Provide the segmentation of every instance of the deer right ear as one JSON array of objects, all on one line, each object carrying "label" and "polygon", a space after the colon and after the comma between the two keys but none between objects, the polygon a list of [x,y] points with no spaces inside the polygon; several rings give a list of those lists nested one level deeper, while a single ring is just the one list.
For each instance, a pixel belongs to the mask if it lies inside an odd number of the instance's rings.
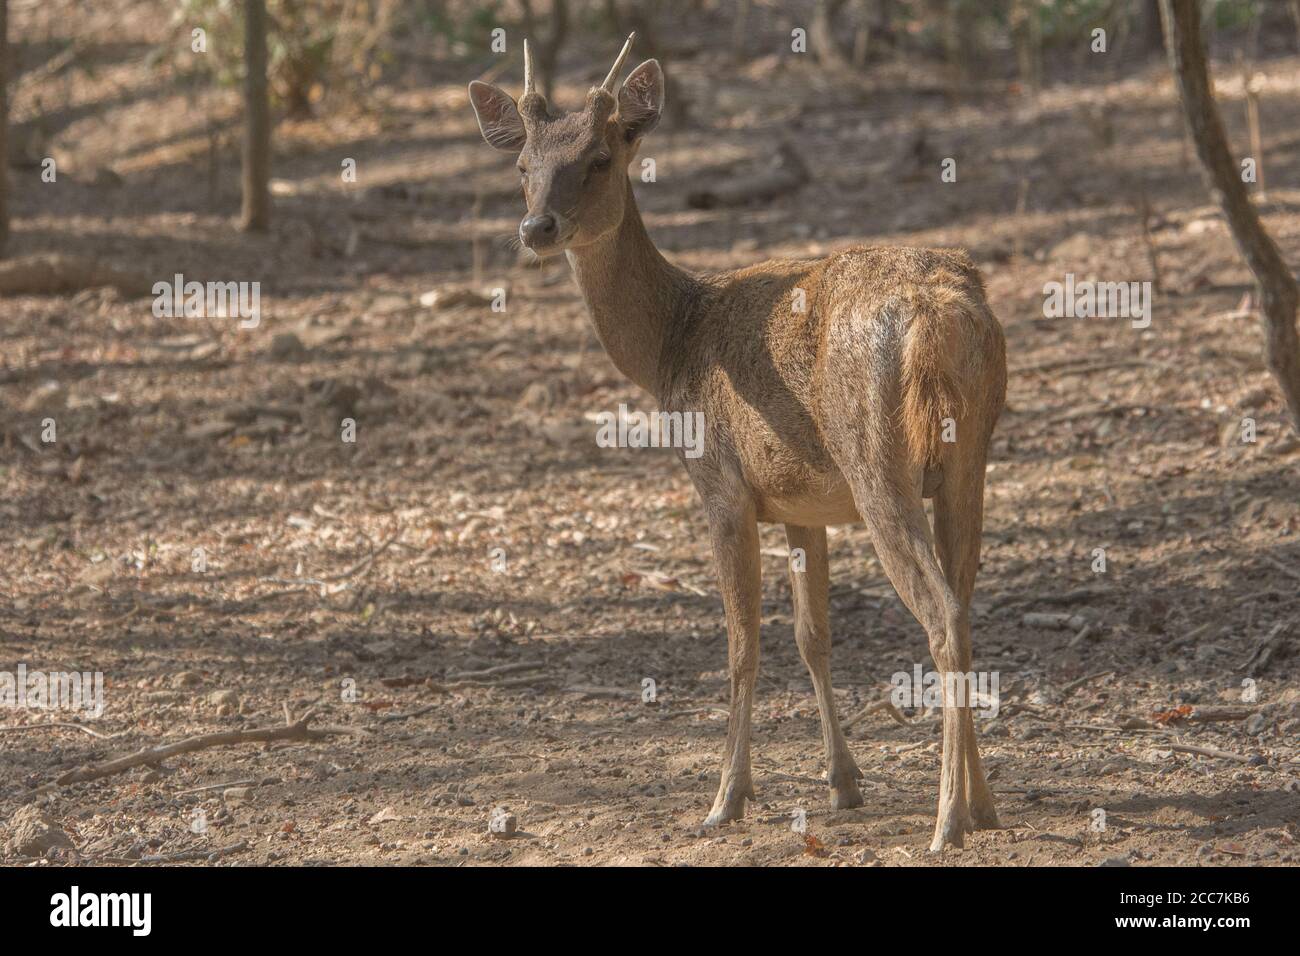
[{"label": "deer right ear", "polygon": [[499,150],[517,153],[527,140],[523,122],[514,99],[497,87],[478,81],[469,83],[469,96],[483,137],[488,144]]}]

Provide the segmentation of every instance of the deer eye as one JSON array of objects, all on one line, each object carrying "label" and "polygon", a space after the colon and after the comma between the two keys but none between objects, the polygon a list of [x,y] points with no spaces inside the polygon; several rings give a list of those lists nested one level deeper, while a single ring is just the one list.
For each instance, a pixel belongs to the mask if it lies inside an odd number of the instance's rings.
[{"label": "deer eye", "polygon": [[588,173],[601,171],[609,166],[611,160],[609,156],[605,155],[600,155],[594,159],[588,168]]}]

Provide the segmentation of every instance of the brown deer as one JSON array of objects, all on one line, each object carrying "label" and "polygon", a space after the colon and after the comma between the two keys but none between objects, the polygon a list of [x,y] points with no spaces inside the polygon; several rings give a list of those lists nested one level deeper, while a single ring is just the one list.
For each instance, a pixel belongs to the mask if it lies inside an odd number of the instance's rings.
[{"label": "brown deer", "polygon": [[[791,573],[797,642],[818,700],[833,809],[861,806],[860,773],[838,724],[830,677],[826,525],[865,521],[879,559],[902,600],[923,627],[945,687],[940,792],[932,850],[963,845],[965,832],[999,825],[980,760],[968,695],[948,695],[949,681],[971,670],[970,603],[980,556],[984,481],[989,440],[1005,398],[1005,349],[1001,327],[986,302],[982,279],[969,258],[959,251],[885,247],[851,249],[816,261],[770,261],[735,271],[696,276],[672,265],[655,248],[639,215],[627,169],[644,137],[658,124],[664,104],[664,76],[657,60],[642,62],[620,86],[618,77],[633,40],[630,36],[602,85],[589,91],[583,110],[556,115],[534,88],[528,44],[524,44],[524,91],[518,103],[497,87],[473,81],[468,92],[486,143],[516,155],[528,212],[518,228],[522,244],[540,256],[566,253],[599,338],[614,364],[669,412],[704,412],[705,452],[682,460],[702,500],[708,521],[728,633],[731,709],[718,793],[704,825],[739,820],[754,793],[750,758],[751,712],[758,669],[761,578],[758,522],[783,522],[790,550],[801,549],[805,567]],[[926,496],[934,500],[933,533],[922,504]]]}]

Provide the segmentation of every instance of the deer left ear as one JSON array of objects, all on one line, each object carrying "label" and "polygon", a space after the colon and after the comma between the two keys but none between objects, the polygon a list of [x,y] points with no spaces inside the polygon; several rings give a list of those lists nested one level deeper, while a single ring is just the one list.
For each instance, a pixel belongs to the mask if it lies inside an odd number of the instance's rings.
[{"label": "deer left ear", "polygon": [[662,112],[664,100],[664,79],[661,67],[656,59],[650,59],[637,66],[618,90],[618,119],[624,129],[627,141],[632,142],[653,130],[658,123]]}]

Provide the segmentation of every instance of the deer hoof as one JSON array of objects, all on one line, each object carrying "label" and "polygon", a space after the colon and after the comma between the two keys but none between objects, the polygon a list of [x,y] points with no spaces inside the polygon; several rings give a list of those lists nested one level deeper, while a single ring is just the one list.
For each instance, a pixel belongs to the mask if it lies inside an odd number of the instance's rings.
[{"label": "deer hoof", "polygon": [[961,849],[965,846],[964,839],[966,833],[973,830],[968,817],[956,814],[952,814],[945,819],[941,819],[937,823],[934,837],[929,848],[931,853],[939,853],[949,847]]},{"label": "deer hoof", "polygon": [[704,821],[703,826],[708,827],[718,826],[724,823],[738,821],[744,818],[746,796],[753,798],[752,788],[740,786],[731,786],[719,794],[711,811]]},{"label": "deer hoof", "polygon": [[832,787],[831,796],[831,807],[833,811],[846,810],[864,805],[864,799],[855,780],[851,780],[846,783]]},{"label": "deer hoof", "polygon": [[1000,829],[1001,827],[995,808],[991,804],[986,807],[972,806],[971,811],[973,830]]}]

